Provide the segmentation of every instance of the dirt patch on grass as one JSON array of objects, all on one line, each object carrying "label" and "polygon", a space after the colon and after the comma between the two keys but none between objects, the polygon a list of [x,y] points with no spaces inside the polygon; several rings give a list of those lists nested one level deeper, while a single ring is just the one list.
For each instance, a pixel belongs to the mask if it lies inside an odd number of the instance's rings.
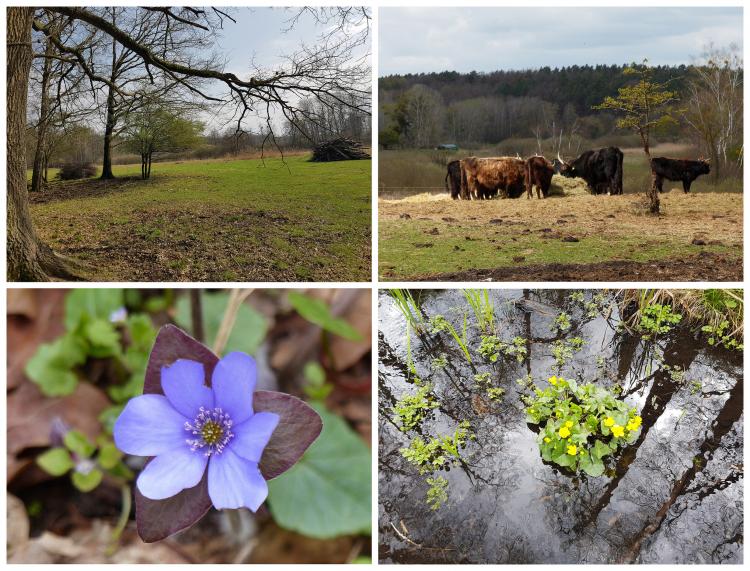
[{"label": "dirt patch on grass", "polygon": [[131,176],[129,177],[120,177],[110,180],[104,180],[97,178],[69,181],[58,181],[49,183],[42,192],[29,193],[30,204],[44,204],[56,201],[80,198],[97,197],[112,193],[125,191],[137,186],[141,187],[149,182],[141,179],[141,177]]},{"label": "dirt patch on grass", "polygon": [[661,260],[650,262],[616,261],[586,264],[546,264],[473,270],[415,277],[415,281],[573,281],[578,282],[675,281],[742,281],[742,267],[734,258],[706,252],[686,259]]}]

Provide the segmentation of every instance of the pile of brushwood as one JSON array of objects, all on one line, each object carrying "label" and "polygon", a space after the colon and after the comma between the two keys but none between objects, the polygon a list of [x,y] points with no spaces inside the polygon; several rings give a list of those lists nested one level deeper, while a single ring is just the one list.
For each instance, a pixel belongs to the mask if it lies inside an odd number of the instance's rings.
[{"label": "pile of brushwood", "polygon": [[360,143],[351,139],[341,137],[331,140],[319,143],[314,149],[311,161],[316,162],[325,162],[345,160],[352,160],[367,159],[371,158]]}]

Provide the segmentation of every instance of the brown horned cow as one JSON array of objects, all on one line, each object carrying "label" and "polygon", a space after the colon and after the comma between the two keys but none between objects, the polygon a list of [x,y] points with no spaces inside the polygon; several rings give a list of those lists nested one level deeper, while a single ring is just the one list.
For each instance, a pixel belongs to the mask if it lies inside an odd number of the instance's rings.
[{"label": "brown horned cow", "polygon": [[525,189],[525,160],[513,157],[500,157],[486,158],[468,157],[461,162],[462,168],[468,193],[472,198],[487,199],[498,195],[502,198],[517,198],[522,195]]},{"label": "brown horned cow", "polygon": [[537,186],[537,197],[540,199],[548,196],[552,178],[554,171],[552,163],[543,157],[538,155],[527,158],[525,166],[525,173],[527,197],[530,200],[533,196],[533,187]]}]

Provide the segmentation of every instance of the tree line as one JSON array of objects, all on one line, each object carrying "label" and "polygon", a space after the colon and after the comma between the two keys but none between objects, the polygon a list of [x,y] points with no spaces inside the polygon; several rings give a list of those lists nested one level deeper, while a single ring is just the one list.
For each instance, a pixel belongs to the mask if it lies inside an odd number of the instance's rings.
[{"label": "tree line", "polygon": [[669,66],[650,66],[647,61],[639,64],[582,66],[462,74],[448,71],[438,73],[395,75],[379,79],[380,122],[379,141],[384,148],[429,148],[445,142],[467,147],[494,145],[510,139],[536,139],[538,152],[560,151],[575,152],[586,141],[611,137],[633,129],[622,123],[620,109],[604,104],[639,82],[638,72],[647,71],[649,82],[673,95],[655,106],[668,106],[668,120],[662,121],[651,129],[658,139],[688,142],[698,148],[704,156],[711,159],[713,176],[736,175],[742,170],[743,64],[739,47],[732,45],[723,49],[709,44],[691,65]]}]

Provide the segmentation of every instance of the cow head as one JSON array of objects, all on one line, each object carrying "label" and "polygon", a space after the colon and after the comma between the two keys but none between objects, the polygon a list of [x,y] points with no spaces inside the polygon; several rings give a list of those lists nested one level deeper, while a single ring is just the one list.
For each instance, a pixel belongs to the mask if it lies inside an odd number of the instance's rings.
[{"label": "cow head", "polygon": [[699,166],[698,174],[709,174],[710,172],[710,159],[705,159],[701,158],[698,162]]},{"label": "cow head", "polygon": [[553,159],[552,164],[553,169],[555,174],[559,174],[566,177],[576,177],[575,168],[571,163],[567,163],[561,158],[558,152],[557,158]]}]

